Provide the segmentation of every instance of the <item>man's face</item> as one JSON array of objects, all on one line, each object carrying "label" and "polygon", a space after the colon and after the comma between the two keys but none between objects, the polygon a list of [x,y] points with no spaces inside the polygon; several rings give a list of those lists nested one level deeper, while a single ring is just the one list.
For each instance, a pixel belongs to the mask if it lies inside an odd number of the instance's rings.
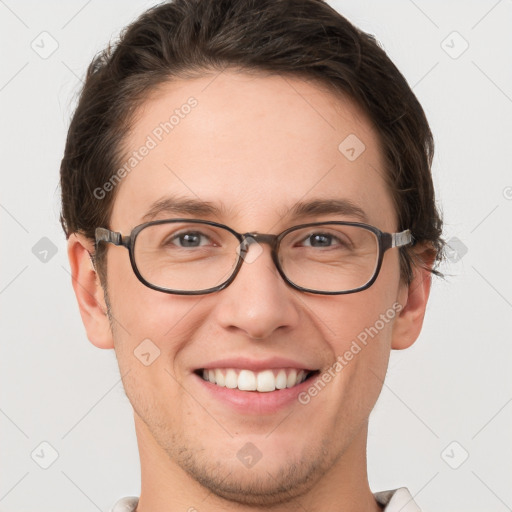
[{"label": "man's face", "polygon": [[[297,291],[285,283],[272,262],[269,245],[261,244],[262,251],[252,262],[244,262],[234,282],[222,291],[200,296],[167,295],[144,286],[133,273],[126,249],[108,245],[107,273],[115,348],[126,392],[133,406],[141,452],[152,452],[162,465],[178,466],[213,492],[230,499],[258,500],[257,494],[295,495],[318,483],[321,476],[336,465],[363,457],[368,417],[380,392],[387,367],[394,321],[388,311],[406,296],[399,280],[398,250],[387,251],[378,280],[366,291],[345,295],[318,295]],[[125,234],[144,221],[154,205],[170,196],[207,202],[220,208],[219,215],[193,215],[162,211],[150,220],[181,217],[198,218],[224,223],[239,232],[279,233],[289,227],[308,222],[361,219],[341,214],[316,214],[298,219],[290,217],[289,210],[299,202],[328,199],[348,200],[364,210],[368,223],[388,232],[397,232],[396,216],[384,178],[384,165],[376,134],[356,106],[299,79],[253,76],[226,71],[220,75],[166,84],[142,106],[126,144],[128,154],[144,145],[149,134],[158,143],[120,183],[113,209],[110,228]],[[270,369],[277,374],[282,368],[288,377],[293,369],[318,370],[312,378],[290,389],[267,392],[232,390],[206,381],[201,378],[203,368],[234,369]],[[322,387],[307,401],[303,394],[346,353],[364,330],[375,327],[358,353]],[[155,129],[193,96],[198,102],[160,142],[154,137]],[[337,148],[352,133],[364,144],[365,150],[354,160]],[[161,352],[150,365],[145,365],[133,351],[146,339],[152,357],[156,346]],[[384,314],[388,319],[375,335],[376,321]]]}]

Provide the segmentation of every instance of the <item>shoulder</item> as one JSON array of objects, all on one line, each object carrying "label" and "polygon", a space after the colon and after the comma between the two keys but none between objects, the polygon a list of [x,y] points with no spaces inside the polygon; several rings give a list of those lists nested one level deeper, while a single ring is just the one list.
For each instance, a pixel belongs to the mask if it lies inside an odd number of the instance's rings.
[{"label": "shoulder", "polygon": [[384,512],[421,512],[421,510],[415,502],[407,487],[402,487],[397,489],[378,492],[374,493],[375,498],[378,503],[385,506]]},{"label": "shoulder", "polygon": [[118,500],[111,509],[110,512],[134,512],[137,506],[139,498],[134,496],[130,496],[128,497],[124,497]]},{"label": "shoulder", "polygon": [[[421,512],[407,488],[403,487],[393,490],[382,491],[374,493],[376,501],[381,505],[385,506],[384,512]],[[110,512],[134,512],[138,503],[138,497],[131,496],[127,497],[124,497],[118,500],[111,509]]]}]

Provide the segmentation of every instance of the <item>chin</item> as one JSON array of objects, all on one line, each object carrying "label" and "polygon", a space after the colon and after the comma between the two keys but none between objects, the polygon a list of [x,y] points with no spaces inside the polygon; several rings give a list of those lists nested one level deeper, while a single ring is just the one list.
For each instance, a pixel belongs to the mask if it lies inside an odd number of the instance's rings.
[{"label": "chin", "polygon": [[[233,457],[229,457],[231,450],[225,445],[219,449],[217,457],[212,452],[218,451],[204,446],[200,449],[196,443],[193,448],[183,446],[177,450],[175,445],[169,455],[190,476],[211,493],[219,498],[242,505],[268,507],[288,502],[301,496],[313,488],[334,463],[336,458],[329,440],[325,439],[318,445],[300,448],[296,447],[293,452],[276,449],[267,448],[257,461],[258,453],[253,443],[240,440],[236,442],[242,446]],[[246,463],[242,462],[248,454],[254,458]]]},{"label": "chin", "polygon": [[218,463],[209,467],[204,464],[197,465],[189,458],[185,471],[207,490],[219,498],[242,505],[268,507],[288,502],[308,492],[323,474],[323,467],[304,461],[299,463],[285,464],[265,464],[262,459],[253,467],[249,469],[244,467],[240,464],[235,465]]}]

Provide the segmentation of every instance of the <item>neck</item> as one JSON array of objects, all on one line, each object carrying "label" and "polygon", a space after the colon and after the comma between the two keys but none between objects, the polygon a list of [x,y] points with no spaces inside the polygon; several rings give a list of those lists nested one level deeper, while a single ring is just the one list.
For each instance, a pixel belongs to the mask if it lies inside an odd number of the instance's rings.
[{"label": "neck", "polygon": [[300,495],[285,501],[281,499],[274,504],[245,505],[216,495],[204,487],[173,461],[157,443],[144,422],[135,414],[135,423],[141,463],[141,492],[137,512],[156,512],[160,511],[173,512],[198,512],[205,510],[212,512],[259,512],[263,510],[271,512],[294,512],[298,509],[322,512],[378,512],[383,510],[375,500],[368,483],[366,457],[367,423],[361,428],[345,451],[338,458],[328,472],[322,475],[306,490]]}]

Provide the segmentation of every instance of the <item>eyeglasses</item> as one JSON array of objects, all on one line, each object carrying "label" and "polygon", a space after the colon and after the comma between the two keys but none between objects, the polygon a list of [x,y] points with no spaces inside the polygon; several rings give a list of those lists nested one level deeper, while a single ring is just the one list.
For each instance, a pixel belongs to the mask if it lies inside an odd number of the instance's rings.
[{"label": "eyeglasses", "polygon": [[266,243],[270,245],[272,258],[283,280],[298,291],[329,295],[354,293],[367,289],[375,282],[380,270],[384,254],[389,248],[402,247],[414,242],[409,229],[398,233],[385,233],[374,227],[363,223],[334,221],[309,223],[292,227],[277,235],[272,234],[250,233],[241,234],[222,224],[210,221],[180,218],[176,219],[151,221],[135,227],[129,236],[100,227],[95,230],[96,248],[101,241],[128,248],[132,268],[138,279],[149,288],[166,293],[188,295],[206,294],[222,290],[233,282],[244,261],[251,263],[255,258],[249,256],[249,247],[255,243],[257,251],[263,251],[259,244]]}]

